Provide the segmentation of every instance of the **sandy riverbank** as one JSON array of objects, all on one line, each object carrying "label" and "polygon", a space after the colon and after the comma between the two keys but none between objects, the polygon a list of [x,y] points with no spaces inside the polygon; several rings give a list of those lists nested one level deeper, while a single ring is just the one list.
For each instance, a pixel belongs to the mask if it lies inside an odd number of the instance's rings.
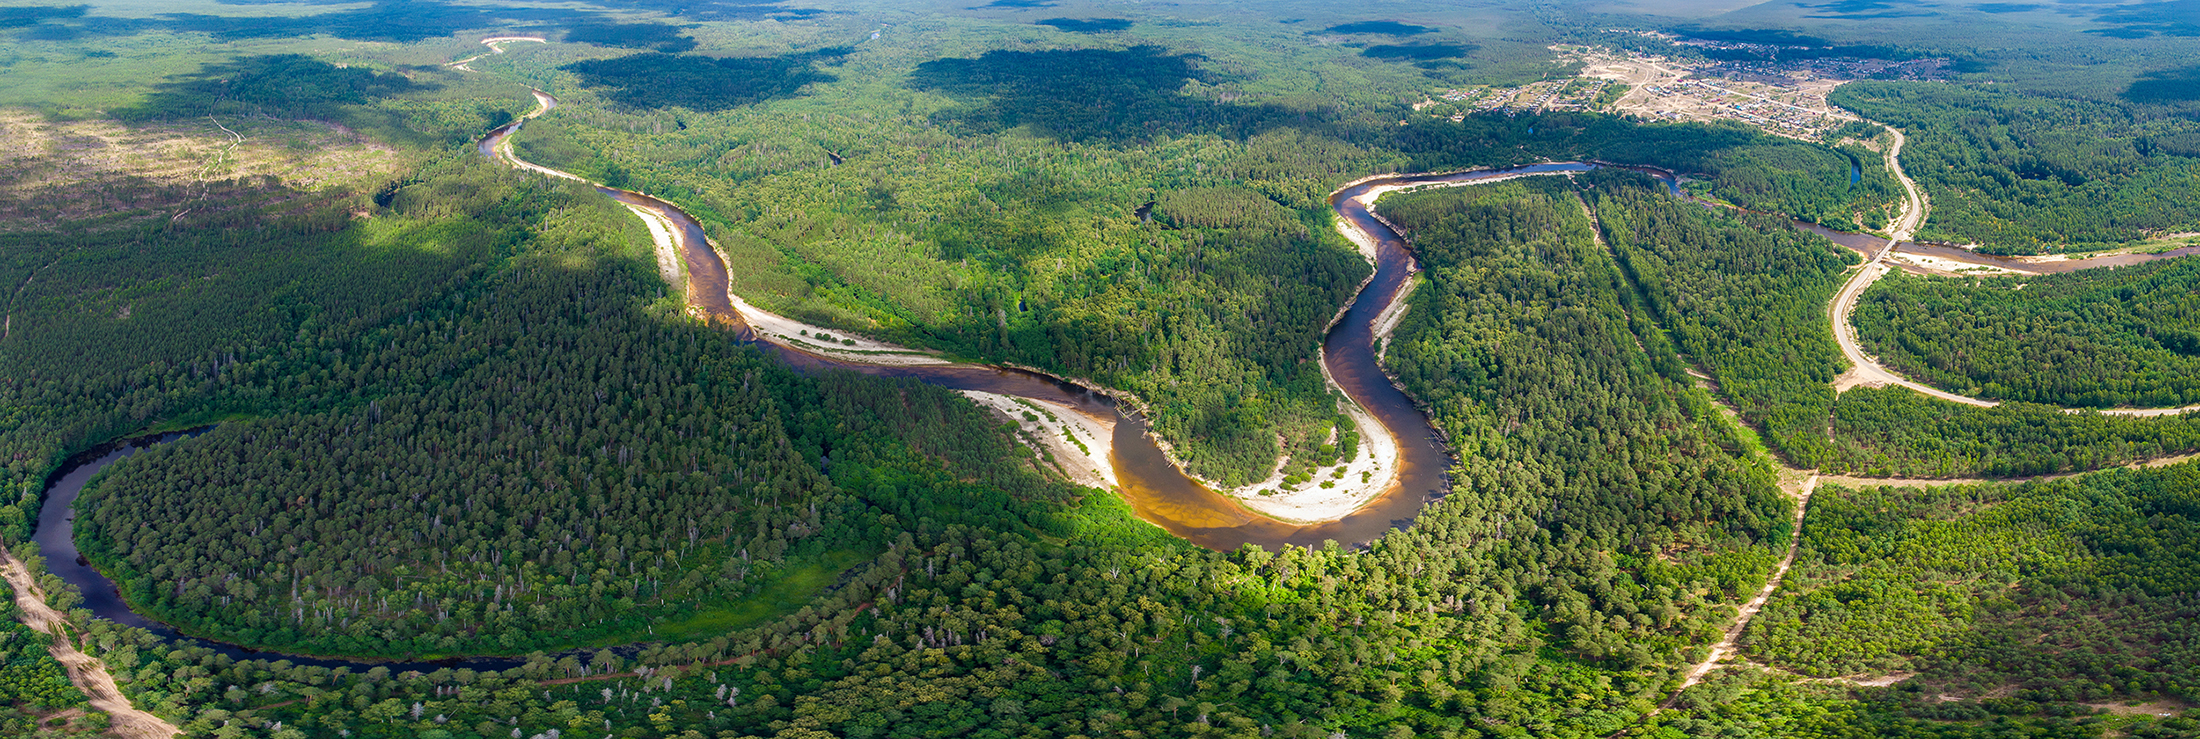
[{"label": "sandy riverbank", "polygon": [[1092,417],[1062,404],[982,391],[957,391],[1001,418],[1018,424],[1020,442],[1044,451],[1041,457],[1077,484],[1111,489],[1120,485],[1111,460],[1115,420]]},{"label": "sandy riverbank", "polygon": [[1983,265],[1930,255],[1895,252],[1885,257],[1888,262],[1915,268],[1934,275],[1957,277],[1994,275],[1999,274],[2039,274],[2035,272],[1994,265]]},{"label": "sandy riverbank", "polygon": [[[1230,495],[1255,512],[1287,522],[1306,523],[1338,520],[1358,510],[1396,484],[1399,467],[1397,441],[1374,417],[1356,404],[1348,400],[1338,403],[1339,410],[1351,419],[1360,439],[1355,457],[1338,467],[1321,468],[1315,471],[1315,479],[1306,483],[1298,490],[1280,490],[1280,474],[1261,484],[1229,491]],[[1333,389],[1339,388],[1324,360],[1321,364],[1326,383]],[[1320,486],[1326,482],[1333,486],[1328,488]]]},{"label": "sandy riverbank", "polygon": [[676,286],[688,284],[673,233],[677,228],[668,218],[652,210],[631,204],[621,203],[642,221],[650,232],[658,267],[667,284]]},{"label": "sandy riverbank", "polygon": [[[1346,400],[1339,403],[1339,411],[1350,418],[1360,438],[1358,454],[1341,466],[1315,469],[1312,479],[1295,490],[1281,489],[1281,463],[1267,481],[1232,489],[1221,487],[1206,479],[1200,482],[1233,498],[1252,511],[1289,523],[1317,523],[1339,520],[1366,506],[1399,483],[1399,440],[1373,416],[1353,401],[1331,374],[1325,352],[1319,355],[1326,387]],[[1479,186],[1523,177],[1571,174],[1566,172],[1500,174],[1451,182],[1386,184],[1372,187],[1352,199],[1380,220],[1373,207],[1383,194],[1431,188]],[[1403,318],[1416,282],[1409,278],[1379,314],[1373,329],[1378,359],[1386,352],[1390,335]],[[1339,219],[1335,228],[1354,245],[1370,265],[1378,263],[1380,240],[1345,219]],[[1368,181],[1365,177],[1339,189],[1350,189]],[[1418,272],[1418,265],[1408,264],[1408,273]]]},{"label": "sandy riverbank", "polygon": [[[1351,420],[1360,439],[1356,456],[1339,467],[1326,467],[1313,470],[1313,478],[1295,490],[1281,489],[1281,462],[1267,481],[1236,488],[1224,488],[1204,479],[1200,482],[1235,499],[1250,510],[1289,523],[1318,523],[1342,519],[1365,506],[1399,483],[1399,440],[1366,410],[1353,401],[1329,371],[1326,352],[1318,355],[1326,386],[1337,395],[1346,398],[1337,409]],[[1490,184],[1520,177],[1559,173],[1518,173],[1452,182],[1380,185],[1354,197],[1354,201],[1374,213],[1374,203],[1385,193],[1436,187],[1459,187]],[[1381,311],[1373,328],[1378,359],[1387,349],[1389,337],[1407,311],[1407,301],[1417,284],[1409,278]],[[1375,235],[1365,232],[1346,219],[1339,219],[1335,228],[1354,245],[1370,265],[1378,263],[1380,243]],[[1366,181],[1365,177],[1339,189],[1352,188]],[[1408,273],[1418,271],[1417,265],[1408,265]],[[1336,319],[1344,317],[1341,308]]]},{"label": "sandy riverbank", "polygon": [[729,291],[728,298],[744,320],[760,338],[836,360],[890,366],[941,365],[953,364],[935,352],[926,351],[852,334],[843,330],[826,328],[789,318],[758,308]]}]

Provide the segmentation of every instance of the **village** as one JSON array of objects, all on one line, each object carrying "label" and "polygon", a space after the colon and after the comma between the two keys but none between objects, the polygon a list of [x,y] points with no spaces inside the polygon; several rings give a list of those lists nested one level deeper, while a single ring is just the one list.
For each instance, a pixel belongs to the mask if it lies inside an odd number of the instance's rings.
[{"label": "village", "polygon": [[1426,114],[1460,120],[1468,115],[1494,112],[1512,115],[1574,110],[1601,111],[1660,121],[1735,121],[1776,135],[1817,142],[1857,117],[1826,102],[1827,93],[1844,82],[1864,78],[1930,79],[1946,62],[1935,59],[1898,61],[1838,58],[1779,61],[1719,61],[1687,60],[1580,45],[1551,46],[1562,61],[1579,69],[1574,77],[1540,81],[1516,87],[1470,87],[1436,91],[1414,108]]}]

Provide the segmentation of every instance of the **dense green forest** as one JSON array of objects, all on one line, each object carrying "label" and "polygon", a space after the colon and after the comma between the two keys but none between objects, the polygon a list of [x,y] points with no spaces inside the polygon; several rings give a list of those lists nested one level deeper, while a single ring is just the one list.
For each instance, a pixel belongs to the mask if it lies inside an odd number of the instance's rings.
[{"label": "dense green forest", "polygon": [[[2189,463],[2166,468],[2110,471],[2044,482],[1913,488],[1820,488],[1806,520],[1803,547],[1787,585],[1752,626],[1744,646],[1774,666],[1818,677],[1904,671],[1918,674],[1883,697],[1922,719],[1969,719],[2052,710],[2093,712],[2085,703],[2169,698],[2189,700],[2200,694],[2200,634],[2193,592],[2200,535],[2190,517],[2200,485],[2200,467]],[[1949,704],[1935,694],[1962,699]]]},{"label": "dense green forest", "polygon": [[[469,737],[598,732],[624,737],[1027,732],[1329,736],[1604,736],[1632,725],[1731,612],[1726,606],[1761,583],[1784,536],[1784,510],[1771,476],[1687,383],[1658,374],[1656,354],[1632,348],[1649,324],[1631,319],[1625,281],[1563,179],[1411,196],[1389,212],[1412,227],[1432,267],[1412,324],[1393,353],[1426,368],[1464,328],[1495,331],[1503,371],[1481,385],[1414,379],[1451,428],[1476,431],[1490,463],[1404,531],[1355,554],[1335,547],[1221,554],[1191,548],[1133,520],[1110,496],[1078,496],[1047,478],[975,409],[939,389],[848,376],[803,378],[757,364],[740,376],[791,411],[782,439],[823,468],[815,483],[871,504],[843,525],[900,528],[872,560],[827,595],[778,620],[735,622],[628,651],[537,656],[506,672],[337,670],[234,660],[97,623],[87,643],[122,672],[134,700],[205,733],[226,723],[282,736]],[[1841,737],[1962,734],[1963,727],[1915,718],[1899,702],[1858,703],[1737,675],[1691,691],[1655,728],[1695,737],[1770,725]],[[623,289],[636,310],[642,271],[557,273],[527,265],[481,289],[512,299],[548,282],[529,302],[467,300],[485,311],[538,304],[537,316],[612,317],[600,304]],[[244,444],[252,431],[311,430],[303,416],[240,423],[142,460],[141,472],[190,471],[193,445]],[[322,418],[368,440],[398,417],[395,394]],[[701,348],[726,337],[676,322],[655,330]],[[1613,398],[1583,415],[1554,386]],[[1610,432],[1594,445],[1560,430],[1576,420]],[[539,384],[572,366],[553,362],[509,380]],[[2055,735],[2058,719],[2020,718],[2014,727]],[[127,476],[101,481],[99,496],[116,495]],[[276,455],[343,453],[306,444]],[[525,340],[479,345],[523,354]],[[239,530],[232,547],[252,547],[257,538]],[[496,598],[493,586],[451,598]],[[546,337],[570,330],[537,320]],[[593,273],[597,290],[571,289]],[[1624,454],[1637,464],[1598,463]]]},{"label": "dense green forest", "polygon": [[[12,586],[0,581],[0,731],[9,736],[36,737],[93,736],[104,727],[105,714],[91,712],[72,722],[63,717],[57,722],[43,718],[67,709],[83,707],[86,702],[85,696],[70,681],[62,665],[49,654],[46,647],[52,638],[32,630],[22,622]],[[18,554],[31,554],[27,549]]]},{"label": "dense green forest", "polygon": [[[1624,728],[1731,611],[1724,606],[1761,582],[1773,555],[1765,539],[1783,531],[1783,507],[1763,467],[1748,467],[1707,440],[1645,360],[1606,366],[1589,347],[1575,353],[1588,378],[1620,371],[1616,388],[1661,404],[1658,418],[1636,418],[1627,401],[1605,405],[1615,441],[1644,455],[1705,452],[1636,494],[1666,502],[1646,512],[1620,499],[1593,495],[1593,483],[1545,492],[1541,482],[1589,450],[1552,435],[1522,444],[1508,460],[1533,466],[1532,476],[1499,469],[1367,551],[1250,548],[1230,556],[1185,546],[1130,518],[1104,495],[1076,498],[948,391],[849,376],[802,378],[767,365],[714,330],[672,321],[654,330],[617,319],[620,311],[651,317],[635,264],[624,270],[561,270],[525,257],[362,343],[394,348],[415,332],[474,338],[423,360],[459,355],[481,370],[454,369],[446,391],[394,392],[336,411],[237,422],[116,467],[98,482],[86,531],[129,530],[131,501],[173,506],[158,496],[186,479],[233,498],[243,515],[135,521],[130,553],[102,533],[86,537],[95,555],[122,569],[142,550],[173,570],[179,562],[201,580],[171,599],[180,618],[208,600],[231,598],[223,613],[319,632],[336,644],[407,629],[442,628],[381,615],[383,599],[411,611],[448,610],[458,625],[500,602],[490,619],[586,618],[602,598],[582,598],[560,580],[562,535],[526,534],[534,526],[672,536],[634,542],[670,585],[686,552],[712,575],[747,562],[701,531],[691,542],[646,514],[584,508],[589,521],[562,521],[566,496],[549,487],[586,487],[585,475],[683,479],[727,470],[714,449],[786,420],[780,442],[801,460],[811,498],[845,498],[843,506],[787,510],[752,552],[816,529],[794,548],[874,542],[871,562],[784,619],[724,622],[632,656],[607,651],[534,660],[509,674],[335,674],[311,668],[235,663],[101,626],[91,642],[129,676],[134,699],[201,729],[243,717],[245,725],[311,734],[501,736],[605,728],[629,736],[704,731],[756,735],[796,728],[873,737],[888,727],[949,733],[1004,728],[1297,734],[1497,731],[1499,735],[1593,736]],[[498,514],[495,531],[413,508],[412,494],[445,488],[382,483],[373,469],[343,469],[356,448],[418,443],[406,457],[454,481],[509,469],[494,456],[509,452],[543,494],[530,503],[519,482],[470,499]],[[735,399],[713,426],[652,417],[621,420],[591,392],[580,398],[557,390],[567,382],[632,400],[634,407],[658,402],[654,393],[747,392],[786,406],[752,422]],[[574,333],[652,338],[633,345],[668,365],[643,376],[662,390],[532,354]],[[477,434],[499,425],[428,401],[465,390],[469,377],[536,388],[496,411],[506,425],[531,424],[543,441],[450,435],[422,422],[443,416]],[[559,418],[530,408],[590,408],[608,429],[665,427],[631,473],[615,448],[570,448]],[[406,518],[420,539],[392,548],[383,524],[346,518],[348,504],[284,469],[338,470],[367,492],[355,514]],[[331,507],[329,531],[294,556],[254,506]],[[413,372],[363,349],[325,381],[348,390],[362,379],[394,386]],[[613,681],[547,685],[529,680],[734,659]],[[1546,407],[1554,401],[1540,385],[1497,390],[1494,408]],[[365,576],[354,565],[416,567],[425,578]],[[744,481],[681,507],[743,502]],[[263,461],[208,469],[202,460],[259,449]],[[641,589],[638,601],[656,589],[639,576],[595,572]],[[464,310],[530,319],[466,324]],[[1568,237],[1588,242],[1582,219],[1570,210]],[[1678,470],[1701,470],[1722,482],[1706,487]],[[1619,341],[1626,325],[1585,323]],[[451,516],[470,502],[437,496]],[[300,576],[296,598],[277,567]]]},{"label": "dense green forest", "polygon": [[2200,185],[2200,129],[2187,114],[2140,105],[2059,99],[1947,84],[1894,82],[1859,82],[1840,86],[1828,97],[1833,103],[1903,129],[1909,140],[1903,152],[1904,167],[1927,192],[1934,210],[1917,238],[1978,245],[1990,254],[2023,254],[2100,249],[2200,227],[2200,206],[2179,195]]},{"label": "dense green forest", "polygon": [[1645,322],[1629,321],[1625,284],[1565,178],[1539,178],[1533,182],[1390,196],[1381,211],[1409,237],[1427,275],[1388,349],[1387,360],[1406,389],[1429,408],[1433,422],[1459,453],[1456,494],[1489,496],[1496,491],[1536,491],[1516,503],[1557,512],[1549,526],[1566,538],[1630,543],[1631,556],[1672,548],[1743,554],[1752,567],[1763,567],[1763,551],[1745,547],[1780,536],[1786,503],[1778,496],[1767,460],[1746,460],[1735,437],[1683,377],[1659,375],[1651,353],[1638,348],[1638,331],[1655,331]]},{"label": "dense green forest", "polygon": [[[1650,347],[1666,341],[1717,381],[1720,391],[1789,463],[1830,473],[1904,477],[2015,476],[2086,470],[2200,449],[2200,416],[2141,418],[2062,413],[2055,407],[2019,402],[1985,409],[1931,399],[1903,389],[1858,388],[1836,395],[1831,382],[1844,368],[1825,309],[1855,257],[1823,239],[1794,230],[1781,218],[1707,210],[1663,195],[1662,186],[1638,174],[1599,172],[1579,176],[1616,258],[1667,338],[1646,339]],[[1676,363],[1665,370],[1672,377],[1685,368]]]},{"label": "dense green forest", "polygon": [[[114,467],[86,493],[82,543],[140,605],[188,629],[267,646],[360,653],[519,652],[562,644],[669,639],[651,658],[674,662],[794,654],[800,666],[734,672],[750,708],[592,707],[613,721],[647,725],[649,714],[750,733],[803,715],[853,734],[887,717],[874,696],[938,689],[943,701],[982,685],[1017,691],[994,712],[1054,724],[1101,709],[1132,725],[1278,726],[1463,728],[1474,715],[1549,731],[1571,716],[1583,726],[1617,730],[1648,699],[1768,568],[1784,512],[1765,469],[1742,464],[1684,410],[1686,388],[1657,377],[1643,358],[1612,366],[1590,345],[1573,350],[1584,380],[1616,372],[1617,395],[1597,413],[1627,453],[1686,464],[1634,484],[1645,509],[1595,494],[1596,478],[1546,491],[1545,479],[1601,450],[1567,442],[1557,416],[1453,498],[1368,554],[1298,549],[1227,557],[1168,542],[1113,504],[1052,483],[976,410],[942,390],[853,377],[800,378],[718,333],[671,316],[639,259],[604,233],[573,241],[522,239],[478,274],[347,339],[327,338],[309,372],[223,372],[211,393],[319,398],[322,403],[237,421]],[[1267,201],[1214,193],[1164,201],[1157,218],[1191,228],[1222,222],[1292,231],[1300,222]],[[319,701],[286,709],[327,728],[397,729],[379,698],[364,706]],[[139,671],[131,689],[170,712],[202,699],[190,680]],[[505,189],[503,206],[535,213],[580,206],[573,190]],[[1521,377],[1489,400],[1500,410],[1554,407],[1546,386]],[[997,667],[1007,654],[1088,676],[1064,688]],[[541,676],[600,671],[622,657],[542,661]],[[1602,312],[1614,309],[1614,272],[1569,271],[1565,290],[1599,278]],[[1481,697],[1461,687],[1487,679],[1538,686],[1522,697]],[[952,652],[946,674],[902,673],[932,650]],[[821,603],[772,587],[787,582],[839,585]],[[1578,211],[1561,211],[1570,247],[1594,244]],[[1602,314],[1579,328],[1621,342],[1627,323]],[[292,691],[227,695],[215,705],[265,704]],[[942,702],[938,727],[978,720]],[[1520,351],[1557,350],[1548,336],[1522,335]],[[1633,477],[1631,467],[1606,465],[1604,481]],[[1380,675],[1420,676],[1409,692]],[[1567,657],[1537,658],[1540,639]]]},{"label": "dense green forest", "polygon": [[1894,273],[1877,283],[1860,299],[1853,317],[1860,338],[1893,369],[1932,385],[1982,397],[2081,407],[2167,407],[2200,404],[2200,262],[2187,257],[2125,268],[2106,268],[2059,274],[1940,279]]},{"label": "dense green forest", "polygon": [[[894,112],[826,86],[786,102],[808,117],[798,137],[751,111],[711,115],[617,105],[626,88],[555,87],[562,104],[516,139],[522,157],[679,201],[707,225],[736,269],[734,291],[767,308],[807,320],[983,359],[1031,365],[1128,391],[1150,404],[1155,428],[1176,445],[1194,473],[1231,485],[1261,478],[1280,453],[1312,453],[1326,429],[1330,408],[1310,360],[1321,328],[1365,272],[1327,223],[1326,195],[1340,183],[1375,170],[1413,171],[1590,158],[1655,164],[1711,173],[1715,198],[1844,226],[1882,221],[1899,188],[1878,165],[1851,186],[1848,154],[1739,129],[1635,123],[1589,114],[1375,122],[1325,110],[1208,102],[1183,92],[1220,79],[1196,57],[1139,47],[994,53],[918,64],[904,84],[936,111]],[[1155,202],[1210,215],[1140,221],[1137,208]],[[1100,109],[1062,103],[1093,98],[1114,101]],[[1082,71],[1101,65],[1123,73],[1097,78]]]},{"label": "dense green forest", "polygon": [[[649,624],[727,604],[785,578],[829,579],[889,533],[878,530],[861,500],[834,493],[818,469],[832,450],[792,444],[782,425],[802,422],[804,411],[767,388],[782,381],[763,357],[634,309],[630,297],[654,291],[626,281],[524,266],[489,289],[426,308],[397,327],[377,332],[316,382],[281,392],[340,392],[372,400],[343,412],[281,415],[225,425],[204,437],[149,453],[111,470],[82,500],[78,540],[133,602],[188,630],[273,648],[340,654],[493,653],[633,638]],[[595,294],[629,300],[574,301]]]},{"label": "dense green forest", "polygon": [[[1815,235],[1792,228],[1782,217],[1702,209],[1667,196],[1659,185],[1637,175],[1599,172],[1583,178],[1601,231],[1625,275],[1640,294],[1646,310],[1679,350],[1701,365],[1745,417],[1761,427],[1772,444],[1806,468],[1830,456],[1823,424],[1835,398],[1832,381],[1844,368],[1824,307],[1838,290],[1847,269],[1859,259],[1853,253]],[[1669,367],[1665,374],[1681,380],[1682,367]]]},{"label": "dense green forest", "polygon": [[421,181],[395,191],[373,219],[349,219],[345,210],[368,203],[365,195],[340,196],[332,203],[294,213],[247,207],[148,226],[5,235],[11,266],[38,277],[16,296],[6,350],[0,353],[0,399],[0,459],[19,500],[0,508],[0,520],[18,540],[35,516],[36,495],[46,475],[69,452],[152,425],[186,424],[232,414],[330,407],[364,399],[324,392],[327,374],[344,367],[339,352],[369,329],[416,318],[423,305],[481,277],[490,265],[514,255],[522,243],[543,251],[635,250],[639,224],[589,191],[565,185],[515,180],[481,164],[454,158],[419,172]]},{"label": "dense green forest", "polygon": [[[1324,13],[1209,32],[1189,15],[1004,0],[946,22],[751,3],[479,8],[413,0],[299,16],[112,19],[65,7],[0,14],[1,55],[32,34],[128,53],[155,28],[238,45],[175,77],[146,76],[103,115],[176,131],[295,116],[363,132],[396,162],[331,187],[223,175],[219,159],[192,180],[102,182],[117,210],[87,222],[0,232],[0,285],[14,285],[0,342],[0,540],[26,538],[45,478],[67,454],[150,429],[215,428],[112,467],[81,499],[78,543],[140,609],[195,634],[302,653],[519,656],[514,670],[346,668],[238,660],[72,612],[76,642],[111,666],[131,700],[203,737],[477,739],[961,736],[1496,737],[2167,737],[2200,735],[2200,718],[2101,718],[2085,703],[2191,697],[2190,466],[2031,484],[1915,492],[1821,490],[1796,578],[1749,638],[1758,660],[1811,676],[1903,667],[1915,682],[1873,690],[1738,667],[1673,697],[1678,680],[1779,561],[1792,509],[1760,444],[1798,466],[1866,474],[2015,475],[2090,469],[2200,447],[2200,418],[2114,419],[2019,402],[1982,410],[1869,387],[1837,396],[1825,304],[1854,258],[1778,218],[1699,207],[1634,174],[1609,171],[1386,198],[1428,268],[1389,357],[1462,458],[1452,486],[1408,527],[1362,546],[1203,551],[1136,519],[1118,497],[1066,485],[988,414],[941,388],[844,374],[798,374],[690,317],[655,273],[642,226],[588,188],[514,174],[474,158],[467,143],[528,105],[522,80],[563,103],[516,138],[525,157],[677,201],[704,221],[742,297],[796,317],[980,360],[1029,364],[1134,393],[1198,474],[1231,483],[1259,478],[1280,454],[1321,450],[1335,417],[1314,362],[1323,327],[1368,269],[1332,228],[1326,194],[1365,174],[1594,159],[1678,169],[1704,198],[1849,229],[1883,226],[1900,189],[1870,150],[1780,139],[1737,127],[1647,123],[1588,113],[1409,117],[1433,86],[1552,74],[1536,25],[1425,26]],[[2122,108],[1893,85],[1841,93],[1909,131],[1919,174],[1960,223],[2052,222],[2065,242],[2112,243],[2144,231],[2145,187],[2180,182],[2183,124]],[[0,629],[0,733],[24,733],[23,715],[77,702],[40,650]],[[2169,345],[2175,282],[2103,283],[2128,323],[2099,322],[2103,346]],[[539,32],[582,44],[515,45],[458,71],[442,64],[484,51],[465,25]],[[1961,308],[2031,312],[2058,326],[2066,306]],[[1761,436],[1722,418],[1722,395]],[[1841,137],[1886,142],[1860,123]]]},{"label": "dense green forest", "polygon": [[2055,406],[2010,401],[1991,408],[1941,401],[1900,388],[1856,387],[1844,393],[1834,408],[1829,426],[1834,437],[1854,444],[1825,469],[1876,477],[1956,477],[1965,476],[2018,477],[2097,469],[2200,450],[2200,416],[2136,417],[2066,412]]}]

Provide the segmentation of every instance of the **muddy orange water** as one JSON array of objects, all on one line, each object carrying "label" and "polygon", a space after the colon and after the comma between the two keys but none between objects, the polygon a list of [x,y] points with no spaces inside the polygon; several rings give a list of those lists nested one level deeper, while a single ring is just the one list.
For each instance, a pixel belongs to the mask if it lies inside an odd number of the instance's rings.
[{"label": "muddy orange water", "polygon": [[[1376,239],[1376,271],[1324,339],[1324,362],[1341,389],[1382,424],[1397,442],[1399,470],[1392,485],[1355,512],[1336,521],[1311,524],[1286,523],[1257,514],[1190,478],[1155,444],[1145,421],[1104,394],[1037,372],[982,365],[879,366],[824,357],[781,344],[762,342],[782,362],[803,370],[842,369],[876,376],[910,378],[951,389],[983,391],[1060,403],[1097,418],[1116,420],[1111,462],[1120,484],[1119,491],[1139,517],[1200,546],[1227,551],[1249,543],[1272,549],[1282,545],[1319,546],[1330,540],[1349,545],[1364,544],[1391,530],[1409,525],[1425,504],[1446,494],[1451,457],[1425,416],[1379,367],[1372,338],[1378,317],[1394,301],[1416,267],[1403,239],[1359,202],[1359,197],[1380,186],[1468,183],[1525,175],[1553,175],[1583,172],[1607,165],[1582,161],[1453,173],[1382,176],[1360,181],[1333,193],[1329,201],[1336,215]],[[726,296],[728,267],[709,244],[700,223],[675,205],[648,195],[598,186],[606,195],[660,215],[674,225],[674,238],[691,275],[687,294],[692,305],[715,322],[732,325],[746,337],[756,339]],[[521,120],[493,132],[479,144],[482,154],[495,158],[500,142],[520,128]],[[1672,189],[1676,183],[1670,172],[1629,166],[1657,177]]]},{"label": "muddy orange water", "polygon": [[[1463,180],[1523,173],[1582,171],[1593,165],[1577,164],[1422,177],[1407,176],[1362,182],[1331,199],[1339,214],[1378,238],[1377,272],[1325,340],[1325,356],[1331,372],[1345,392],[1369,411],[1398,440],[1400,469],[1395,484],[1354,513],[1336,521],[1305,525],[1286,523],[1259,515],[1188,477],[1155,443],[1144,420],[1120,407],[1113,399],[1060,379],[1017,369],[977,365],[879,366],[833,359],[766,342],[770,352],[796,369],[843,369],[876,376],[909,378],[953,389],[984,391],[1062,403],[1089,415],[1117,421],[1111,460],[1123,495],[1140,517],[1194,543],[1223,551],[1245,544],[1319,546],[1330,539],[1348,545],[1368,542],[1392,529],[1408,525],[1423,505],[1443,493],[1450,458],[1423,416],[1377,367],[1371,339],[1375,320],[1396,295],[1412,271],[1412,259],[1400,238],[1353,200],[1368,188],[1388,184]],[[608,196],[658,214],[674,224],[674,237],[690,273],[689,302],[713,321],[731,325],[754,339],[726,295],[728,267],[709,245],[700,223],[675,205],[648,195],[598,186]],[[478,150],[494,158],[501,143],[524,123],[518,120],[485,136]]]}]

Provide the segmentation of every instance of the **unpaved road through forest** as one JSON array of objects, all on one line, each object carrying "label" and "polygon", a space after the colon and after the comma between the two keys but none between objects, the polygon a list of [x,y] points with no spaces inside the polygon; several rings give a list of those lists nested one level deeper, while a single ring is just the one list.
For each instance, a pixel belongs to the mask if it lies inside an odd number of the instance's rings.
[{"label": "unpaved road through forest", "polygon": [[[1864,352],[1849,318],[1860,295],[1890,269],[1885,260],[1898,244],[1912,237],[1926,219],[1928,204],[1923,193],[1901,168],[1899,156],[1907,140],[1903,132],[1890,126],[1894,141],[1885,153],[1885,164],[1903,186],[1905,201],[1900,215],[1887,233],[1887,241],[1848,280],[1827,309],[1838,345],[1852,368],[1835,380],[1837,392],[1861,385],[1896,385],[1947,401],[1990,407],[1997,403],[1946,392],[1901,377]],[[66,635],[66,620],[45,603],[24,563],[0,551],[0,573],[13,587],[26,623],[36,630],[56,636],[48,650],[66,667],[72,681],[86,694],[94,708],[113,715],[113,733],[133,739],[166,739],[180,733],[176,726],[131,705],[100,661],[78,650]],[[1820,477],[1815,470],[1788,469],[1784,489],[1796,503],[1785,554],[1754,597],[1741,605],[1737,616],[1703,660],[1686,670],[1681,688],[1695,685],[1737,653],[1739,642],[1755,616],[1778,590],[1798,555],[1801,531],[1812,495],[1821,481],[1845,485],[1900,485],[1927,482],[1909,480]],[[669,260],[670,224],[657,222],[648,208],[621,201],[650,227],[660,252],[660,265],[669,281],[680,282],[681,270]],[[546,176],[585,181],[571,174],[529,163],[514,155],[507,138],[491,138],[482,152]],[[556,105],[555,99],[536,89],[537,108],[521,120],[537,117]],[[2135,415],[2160,415],[2189,409],[2116,409],[2101,412]],[[497,53],[504,51],[494,42],[543,41],[539,38],[501,37],[483,40]],[[2146,463],[2149,467],[2192,458],[2187,455]],[[477,57],[454,63],[461,70]],[[1754,433],[1736,417],[1729,420]],[[1410,178],[1416,175],[1388,175],[1394,178]]]},{"label": "unpaved road through forest", "polygon": [[[1861,295],[1873,284],[1893,269],[1887,261],[1898,245],[1913,238],[1928,213],[1929,203],[1921,190],[1902,168],[1898,159],[1907,139],[1902,131],[1891,126],[1884,126],[1894,135],[1894,142],[1885,153],[1885,165],[1904,188],[1905,202],[1901,215],[1889,230],[1886,243],[1855,272],[1829,305],[1829,314],[1837,343],[1851,368],[1835,379],[1836,393],[1860,386],[1900,386],[1930,397],[1980,407],[1993,407],[2000,404],[1996,401],[1956,394],[1905,378],[1891,370],[1861,347],[1851,316]],[[2063,408],[2066,413],[2097,412],[2106,415],[2150,417],[2200,411],[2200,404],[2182,407],[2090,409],[2084,408]]]},{"label": "unpaved road through forest", "polygon": [[24,563],[0,550],[0,576],[4,576],[14,593],[16,605],[22,613],[25,624],[34,630],[52,636],[48,652],[64,666],[71,680],[87,697],[92,708],[105,712],[112,717],[110,732],[129,739],[167,739],[181,733],[177,727],[152,714],[135,708],[120,691],[115,681],[102,662],[78,649],[67,635],[66,620],[46,603]]}]

